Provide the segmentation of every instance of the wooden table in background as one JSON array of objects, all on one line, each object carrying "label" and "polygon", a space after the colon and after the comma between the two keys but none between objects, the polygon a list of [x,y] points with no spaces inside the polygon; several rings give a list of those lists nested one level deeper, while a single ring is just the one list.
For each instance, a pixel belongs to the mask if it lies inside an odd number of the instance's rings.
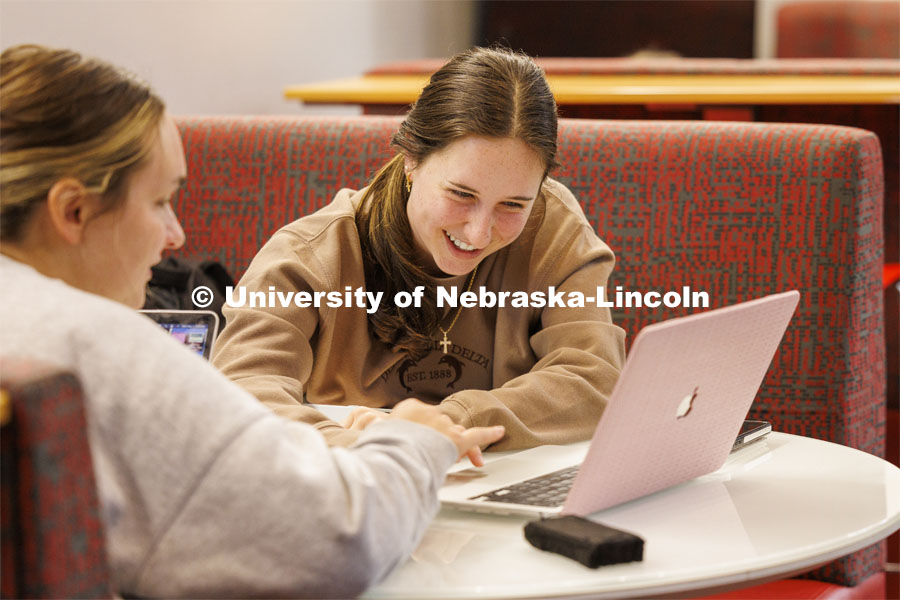
[{"label": "wooden table in background", "polygon": [[[854,104],[897,106],[900,102],[900,77],[892,75],[823,75],[721,74],[631,74],[627,75],[548,75],[547,79],[561,109],[567,106],[597,106],[625,104],[654,105],[725,105],[731,106],[772,105]],[[290,86],[285,89],[284,97],[310,104],[356,104],[364,106],[369,113],[396,114],[415,100],[428,80],[428,74],[403,75],[370,75],[311,84]]]}]

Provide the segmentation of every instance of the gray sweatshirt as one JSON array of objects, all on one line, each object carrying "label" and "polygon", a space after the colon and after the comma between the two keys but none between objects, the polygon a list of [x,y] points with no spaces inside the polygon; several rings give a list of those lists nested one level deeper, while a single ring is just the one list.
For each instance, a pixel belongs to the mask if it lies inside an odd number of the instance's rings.
[{"label": "gray sweatshirt", "polygon": [[85,391],[90,444],[106,533],[108,555],[117,591],[126,595],[211,597],[234,596],[352,596],[379,580],[414,549],[438,507],[436,492],[456,455],[456,448],[445,436],[410,422],[382,421],[371,425],[352,448],[329,448],[312,426],[280,419],[144,317],[117,303],[80,291],[5,256],[0,256],[0,354],[51,362],[77,375]]}]

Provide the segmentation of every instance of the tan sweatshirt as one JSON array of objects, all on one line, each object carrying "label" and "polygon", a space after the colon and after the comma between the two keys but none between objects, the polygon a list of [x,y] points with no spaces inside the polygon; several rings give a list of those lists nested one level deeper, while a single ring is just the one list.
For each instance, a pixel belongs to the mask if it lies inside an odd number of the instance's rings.
[{"label": "tan sweatshirt", "polygon": [[[280,229],[256,256],[238,286],[244,288],[243,308],[224,308],[228,324],[216,347],[213,362],[220,370],[280,415],[315,424],[332,443],[345,444],[357,437],[304,403],[390,407],[410,396],[439,405],[452,419],[465,426],[505,425],[507,436],[491,448],[501,450],[588,439],[592,434],[624,362],[624,331],[612,323],[609,312],[598,296],[598,287],[605,287],[615,259],[611,250],[598,238],[572,194],[558,182],[547,180],[521,236],[512,244],[483,259],[471,288],[478,296],[474,306],[463,307],[459,298],[468,285],[468,275],[436,280],[446,293],[444,329],[460,314],[448,337],[452,343],[444,353],[441,332],[434,332],[435,350],[417,363],[369,336],[367,312],[372,302],[360,300],[365,281],[354,211],[364,191],[341,190],[331,204]],[[265,307],[249,307],[252,291],[266,292],[256,303],[268,302]],[[314,293],[339,292],[340,303],[321,296],[316,308]],[[586,299],[581,307],[574,292],[581,292]],[[236,304],[241,300],[239,288],[231,295]],[[500,308],[500,292],[508,292]],[[457,306],[452,306],[455,285]]]}]

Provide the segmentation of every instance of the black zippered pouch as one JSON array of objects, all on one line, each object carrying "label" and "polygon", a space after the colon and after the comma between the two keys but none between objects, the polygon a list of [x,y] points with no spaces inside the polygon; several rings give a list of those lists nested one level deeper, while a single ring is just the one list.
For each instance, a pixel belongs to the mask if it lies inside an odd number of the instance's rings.
[{"label": "black zippered pouch", "polygon": [[591,568],[613,564],[637,561],[642,561],[644,540],[634,534],[614,528],[577,516],[563,516],[550,518],[529,522],[524,529],[525,539],[537,548],[546,551],[557,553],[577,561]]}]

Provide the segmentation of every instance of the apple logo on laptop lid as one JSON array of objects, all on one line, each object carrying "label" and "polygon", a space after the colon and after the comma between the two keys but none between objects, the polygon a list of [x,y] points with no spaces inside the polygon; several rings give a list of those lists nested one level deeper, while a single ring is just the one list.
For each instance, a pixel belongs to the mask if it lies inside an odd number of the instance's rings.
[{"label": "apple logo on laptop lid", "polygon": [[676,413],[676,418],[679,419],[686,417],[691,411],[695,400],[698,394],[698,388],[695,388],[692,394],[684,397],[679,404]]}]

